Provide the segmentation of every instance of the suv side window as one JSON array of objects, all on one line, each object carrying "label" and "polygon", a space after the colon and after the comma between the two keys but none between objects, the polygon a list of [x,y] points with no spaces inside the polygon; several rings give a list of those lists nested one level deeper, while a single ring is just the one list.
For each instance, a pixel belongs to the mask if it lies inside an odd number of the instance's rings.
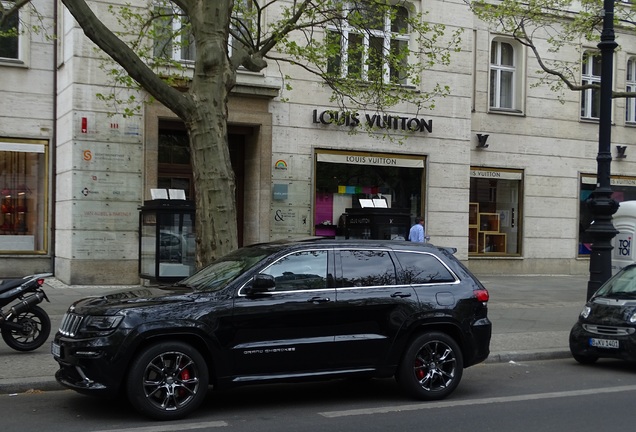
[{"label": "suv side window", "polygon": [[388,251],[374,250],[341,250],[340,253],[341,260],[342,276],[339,281],[338,287],[361,287],[376,286],[395,285],[397,280],[395,266],[391,257]]},{"label": "suv side window", "polygon": [[412,284],[424,284],[446,282],[455,282],[456,279],[446,266],[436,257],[427,253],[405,252],[396,252],[397,258],[401,265],[400,278],[403,283]]},{"label": "suv side window", "polygon": [[319,289],[325,289],[327,286],[327,276],[328,254],[327,250],[314,250],[294,253],[283,257],[271,265],[260,273],[272,275],[276,281],[276,286],[275,291],[312,290]]}]

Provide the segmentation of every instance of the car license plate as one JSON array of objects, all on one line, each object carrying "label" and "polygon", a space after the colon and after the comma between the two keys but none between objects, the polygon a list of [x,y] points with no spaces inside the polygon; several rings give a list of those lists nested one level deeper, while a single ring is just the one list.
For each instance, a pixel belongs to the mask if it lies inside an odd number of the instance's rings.
[{"label": "car license plate", "polygon": [[51,352],[54,357],[61,357],[61,349],[59,345],[53,342],[51,344]]},{"label": "car license plate", "polygon": [[601,348],[618,349],[619,347],[619,340],[605,339],[591,338],[589,341],[590,346]]}]

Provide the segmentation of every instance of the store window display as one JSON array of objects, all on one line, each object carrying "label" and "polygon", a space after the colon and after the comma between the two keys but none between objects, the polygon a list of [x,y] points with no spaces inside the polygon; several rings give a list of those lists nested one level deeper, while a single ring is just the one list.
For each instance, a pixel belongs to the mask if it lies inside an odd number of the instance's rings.
[{"label": "store window display", "polygon": [[[591,211],[587,204],[587,201],[592,193],[596,189],[597,179],[596,174],[581,174],[580,189],[579,216],[579,231],[578,256],[588,256],[591,252],[592,242],[592,238],[590,234],[586,232],[593,221],[593,216]],[[611,198],[620,203],[624,201],[636,200],[636,177],[620,176],[612,176],[610,182],[612,193]]]},{"label": "store window display", "polygon": [[0,252],[35,252],[44,250],[44,225],[45,211],[44,196],[46,144],[27,141],[14,142],[0,141]]},{"label": "store window display", "polygon": [[423,156],[412,156],[384,154],[326,151],[318,150],[316,154],[316,166],[314,218],[316,235],[346,238],[405,240],[415,217],[423,212],[423,197],[425,173],[425,160]]},{"label": "store window display", "polygon": [[521,250],[520,231],[519,227],[522,217],[519,201],[523,172],[518,170],[512,170],[485,168],[471,168],[469,215],[469,256],[519,255]]}]

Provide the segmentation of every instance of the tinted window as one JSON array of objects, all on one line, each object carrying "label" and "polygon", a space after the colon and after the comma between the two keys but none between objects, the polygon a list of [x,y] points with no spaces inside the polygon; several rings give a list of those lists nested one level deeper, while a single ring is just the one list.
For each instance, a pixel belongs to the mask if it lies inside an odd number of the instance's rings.
[{"label": "tinted window", "polygon": [[437,257],[429,254],[405,252],[397,252],[396,254],[401,265],[401,279],[404,283],[415,284],[420,284],[444,282],[454,282],[455,278]]},{"label": "tinted window", "polygon": [[371,286],[396,285],[396,275],[395,266],[388,252],[384,251],[364,250],[344,250],[340,252],[342,268],[342,277],[339,286],[344,287],[358,287]]},{"label": "tinted window", "polygon": [[198,291],[215,291],[221,289],[272,253],[271,251],[254,247],[239,249],[215,261],[207,267],[178,283],[179,286],[188,286],[193,288]]},{"label": "tinted window", "polygon": [[304,251],[285,256],[260,273],[272,275],[276,281],[276,291],[304,290],[313,289],[322,289],[327,287],[326,279],[327,271],[327,259],[328,255],[327,251]]},{"label": "tinted window", "polygon": [[627,267],[612,278],[599,289],[596,295],[610,297],[614,296],[618,298],[625,297],[633,298],[636,297],[636,267]]}]

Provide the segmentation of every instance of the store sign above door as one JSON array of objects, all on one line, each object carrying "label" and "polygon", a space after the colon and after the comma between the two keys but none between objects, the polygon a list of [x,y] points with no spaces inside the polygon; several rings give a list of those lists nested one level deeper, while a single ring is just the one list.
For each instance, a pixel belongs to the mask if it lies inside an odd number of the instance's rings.
[{"label": "store sign above door", "polygon": [[319,124],[340,126],[357,127],[361,125],[373,129],[401,130],[415,132],[425,132],[432,133],[432,120],[428,120],[413,117],[394,115],[366,114],[363,115],[357,112],[349,112],[333,110],[328,110],[320,111],[314,108],[313,113],[313,124]]},{"label": "store sign above door", "polygon": [[424,160],[415,158],[411,159],[373,155],[343,154],[317,153],[317,162],[339,163],[361,165],[386,166],[413,168],[424,168]]}]

